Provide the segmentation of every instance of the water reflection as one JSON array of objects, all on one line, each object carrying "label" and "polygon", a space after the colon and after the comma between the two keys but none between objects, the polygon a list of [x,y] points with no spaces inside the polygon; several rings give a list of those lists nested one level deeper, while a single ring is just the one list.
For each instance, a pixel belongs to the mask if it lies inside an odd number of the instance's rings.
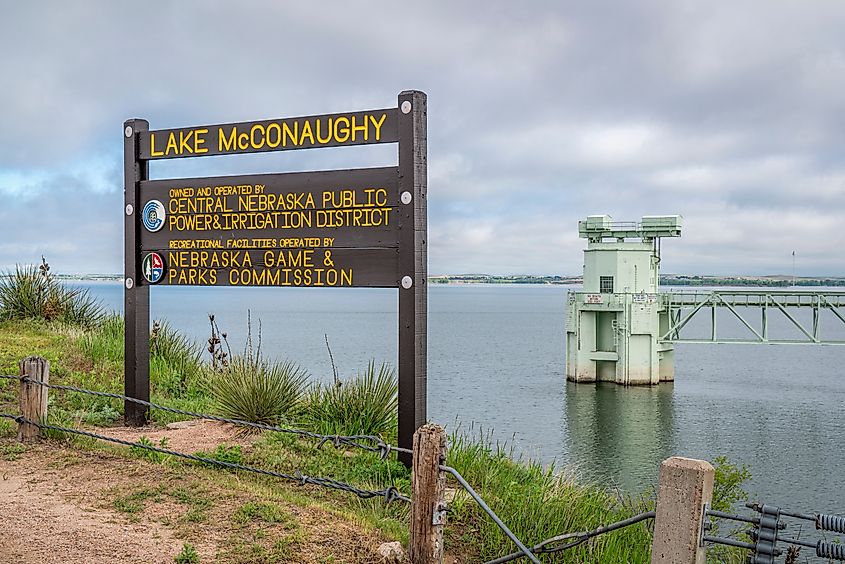
[{"label": "water reflection", "polygon": [[578,384],[567,382],[565,397],[565,421],[564,428],[569,454],[581,474],[608,484],[618,485],[622,490],[633,492],[642,491],[648,484],[656,483],[659,462],[670,455],[675,443],[674,430],[673,383],[663,383],[654,387],[623,387],[612,383]]}]

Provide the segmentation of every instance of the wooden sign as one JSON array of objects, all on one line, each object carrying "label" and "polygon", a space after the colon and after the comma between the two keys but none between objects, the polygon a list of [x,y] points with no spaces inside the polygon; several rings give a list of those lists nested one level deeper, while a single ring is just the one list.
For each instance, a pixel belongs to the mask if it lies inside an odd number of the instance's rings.
[{"label": "wooden sign", "polygon": [[[402,91],[395,108],[150,131],[147,121],[135,118],[124,123],[125,187],[125,395],[149,401],[149,289],[150,285],[217,286],[385,287],[398,289],[399,333],[399,446],[411,449],[414,430],[426,422],[427,276],[427,182],[426,95],[419,91]],[[398,143],[398,165],[378,168],[179,179],[149,179],[149,160],[373,144]],[[143,425],[148,418],[144,407],[128,402],[124,405],[128,425]]]}]

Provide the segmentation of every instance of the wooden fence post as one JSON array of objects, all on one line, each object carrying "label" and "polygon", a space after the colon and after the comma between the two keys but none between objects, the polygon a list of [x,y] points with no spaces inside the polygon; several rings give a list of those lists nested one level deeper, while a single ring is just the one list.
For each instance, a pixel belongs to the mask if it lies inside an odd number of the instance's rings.
[{"label": "wooden fence post", "polygon": [[412,564],[441,564],[443,559],[443,523],[445,511],[445,476],[438,467],[445,461],[446,435],[442,427],[432,424],[426,424],[418,429],[413,436],[412,498],[411,511],[409,556]]},{"label": "wooden fence post", "polygon": [[709,504],[712,499],[715,470],[711,464],[705,461],[681,457],[672,457],[662,462],[659,473],[659,485],[651,560],[652,564],[705,564],[706,552],[700,541],[704,517],[703,513],[705,504]]},{"label": "wooden fence post", "polygon": [[[46,421],[47,411],[48,388],[34,383],[29,383],[21,380],[19,396],[20,412],[23,417],[31,421],[42,422]],[[25,376],[34,382],[49,383],[49,361],[40,357],[33,356],[23,359],[20,363],[20,376]],[[20,423],[18,431],[18,440],[22,442],[38,438],[41,429],[35,425],[24,423]]]}]

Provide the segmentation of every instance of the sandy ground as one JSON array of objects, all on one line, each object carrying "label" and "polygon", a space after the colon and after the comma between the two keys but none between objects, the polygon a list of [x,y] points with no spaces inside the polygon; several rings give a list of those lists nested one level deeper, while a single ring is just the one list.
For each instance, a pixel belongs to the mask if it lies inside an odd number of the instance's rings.
[{"label": "sandy ground", "polygon": [[[74,453],[35,447],[15,461],[0,461],[0,561],[25,564],[63,562],[70,564],[98,562],[171,562],[181,549],[183,541],[176,539],[168,529],[154,522],[129,523],[114,511],[98,507],[97,493],[139,477],[130,464],[117,460],[96,460],[97,456],[78,464]],[[59,463],[49,467],[55,457]]]},{"label": "sandy ground", "polygon": [[[227,550],[233,542],[233,535],[250,535],[254,533],[232,525],[232,510],[247,501],[255,501],[253,490],[230,491],[208,477],[211,471],[193,467],[176,472],[163,466],[103,451],[89,451],[49,442],[30,445],[25,452],[15,452],[18,444],[7,440],[0,445],[0,492],[0,563],[40,564],[47,563],[172,563],[187,539],[196,548],[204,562],[258,562],[233,556]],[[376,549],[380,543],[388,540],[358,524],[322,508],[279,502],[295,522],[298,538],[292,562],[377,562]],[[206,488],[215,501],[206,523],[177,526],[172,514],[185,509],[172,502],[148,503],[143,511],[136,515],[121,513],[114,508],[114,498],[122,494],[153,486],[194,490]],[[235,435],[229,427],[208,421],[165,429],[112,428],[105,434],[127,440],[136,440],[143,434],[156,444],[165,436],[169,448],[186,452],[213,450],[219,443],[249,445],[249,439]],[[259,531],[262,535],[287,535],[283,526],[274,527],[266,526]]]}]

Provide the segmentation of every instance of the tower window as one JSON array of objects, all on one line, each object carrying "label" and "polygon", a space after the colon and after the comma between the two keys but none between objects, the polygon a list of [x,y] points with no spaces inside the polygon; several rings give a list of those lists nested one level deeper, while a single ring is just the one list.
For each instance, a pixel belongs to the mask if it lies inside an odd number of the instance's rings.
[{"label": "tower window", "polygon": [[600,293],[613,293],[614,289],[613,276],[599,276],[599,289]]}]

